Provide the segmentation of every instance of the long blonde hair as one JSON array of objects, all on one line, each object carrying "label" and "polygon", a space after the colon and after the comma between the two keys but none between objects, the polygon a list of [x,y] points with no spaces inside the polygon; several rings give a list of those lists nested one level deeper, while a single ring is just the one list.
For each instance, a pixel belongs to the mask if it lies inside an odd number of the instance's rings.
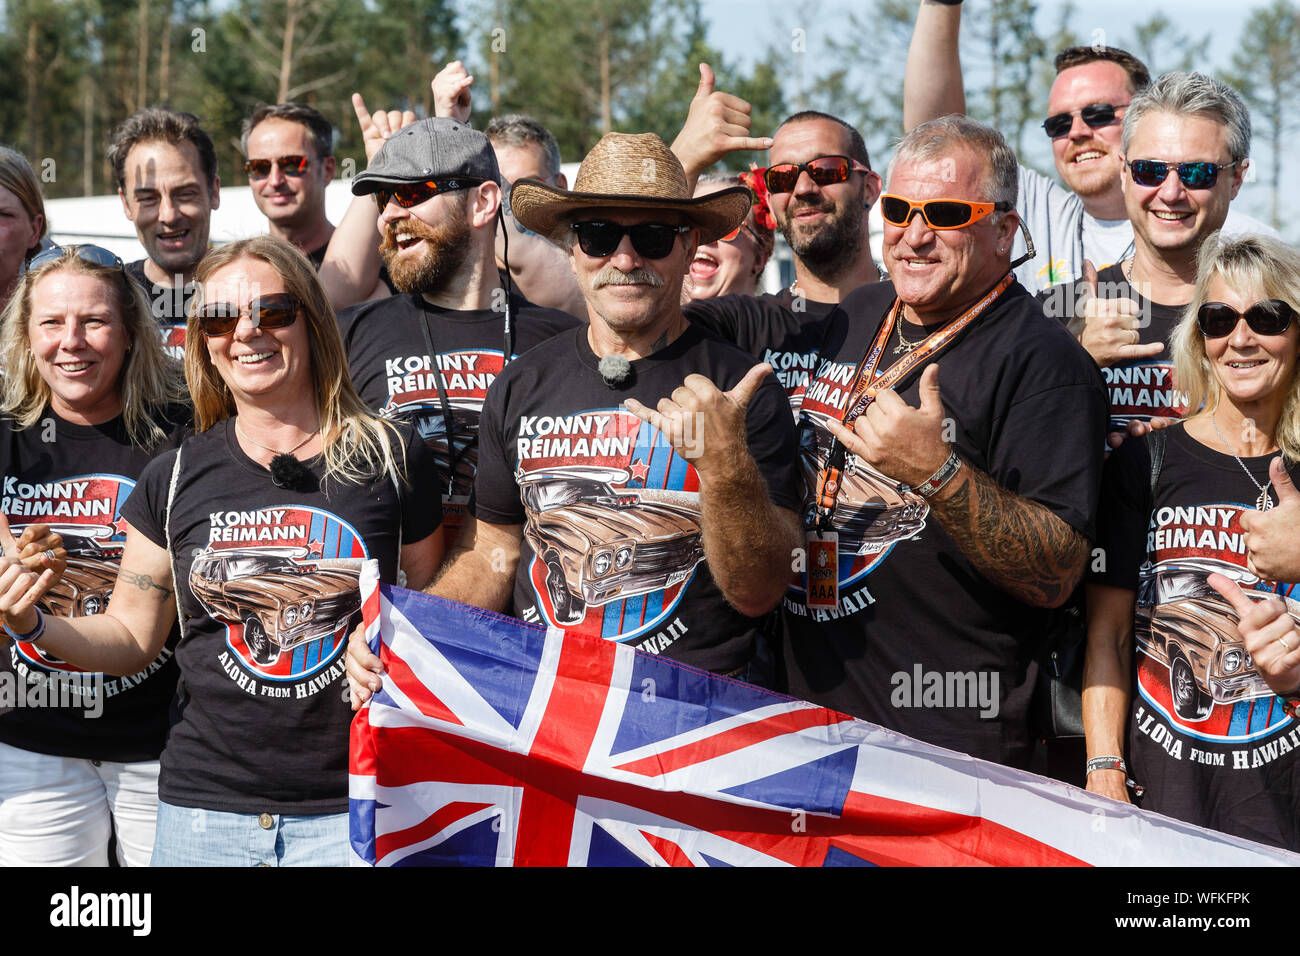
[{"label": "long blonde hair", "polygon": [[127,335],[127,347],[118,381],[126,432],[133,444],[149,449],[166,436],[155,420],[157,412],[167,405],[185,401],[179,365],[164,353],[159,328],[144,290],[119,267],[101,265],[79,258],[76,246],[68,246],[61,257],[23,274],[3,314],[0,347],[5,373],[0,394],[0,411],[25,428],[35,425],[52,398],[51,388],[38,371],[30,346],[29,322],[31,318],[33,290],[44,277],[59,271],[91,276],[106,283]]},{"label": "long blonde hair", "polygon": [[[1219,383],[1213,372],[1197,322],[1198,309],[1207,302],[1209,285],[1216,277],[1235,290],[1243,292],[1258,289],[1268,298],[1282,300],[1300,312],[1300,252],[1277,240],[1259,235],[1236,236],[1225,240],[1218,231],[1205,240],[1198,255],[1197,280],[1193,297],[1170,338],[1176,387],[1188,395],[1188,414],[1215,408],[1219,398]],[[1274,438],[1286,459],[1292,462],[1300,460],[1300,380],[1293,370],[1290,390],[1281,410]]]},{"label": "long blonde hair", "polygon": [[196,431],[201,432],[238,413],[231,391],[210,360],[206,340],[198,324],[198,310],[203,303],[204,284],[216,271],[243,259],[256,259],[271,266],[302,304],[301,311],[307,325],[310,364],[327,477],[358,484],[398,468],[392,450],[394,443],[402,447],[398,432],[364,405],[350,380],[346,357],[333,309],[309,261],[289,243],[271,236],[261,236],[219,246],[204,257],[194,275],[198,290],[191,303],[186,336],[185,375],[194,404]]}]

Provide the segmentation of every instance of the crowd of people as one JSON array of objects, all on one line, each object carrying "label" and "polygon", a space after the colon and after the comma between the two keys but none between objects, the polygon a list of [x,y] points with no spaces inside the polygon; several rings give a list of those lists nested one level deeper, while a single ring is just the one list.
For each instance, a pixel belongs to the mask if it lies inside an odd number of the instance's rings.
[{"label": "crowd of people", "polygon": [[[1300,599],[1300,494],[1292,484],[1300,454],[1300,253],[1232,206],[1250,165],[1250,113],[1232,88],[1199,72],[1153,76],[1128,52],[1098,46],[1062,51],[1044,117],[1060,182],[1023,167],[999,131],[964,116],[957,3],[921,0],[908,58],[901,139],[883,177],[854,126],[825,112],[799,111],[765,137],[707,67],[677,139],[610,132],[589,151],[570,189],[553,136],[527,115],[471,123],[473,78],[455,61],[432,78],[435,117],[355,106],[368,158],[341,222],[326,218],[323,192],[336,173],[330,123],[303,103],[260,106],[243,124],[244,171],[270,234],[212,247],[208,228],[221,186],[211,137],[195,116],[156,106],[128,116],[112,134],[107,156],[147,257],[129,264],[96,245],[53,247],[37,178],[20,153],[0,149],[0,469],[0,622],[3,626],[0,711],[0,864],[106,865],[215,865],[345,864],[347,857],[347,735],[352,713],[382,687],[383,669],[358,632],[360,561],[378,559],[382,579],[774,688],[934,744],[1013,767],[1042,767],[1098,794],[1263,843],[1300,851]],[[779,231],[793,256],[794,280],[776,294],[759,291]],[[1036,718],[1044,701],[1067,709],[1074,677],[1076,735]],[[872,206],[884,222],[880,262],[867,239]]]}]

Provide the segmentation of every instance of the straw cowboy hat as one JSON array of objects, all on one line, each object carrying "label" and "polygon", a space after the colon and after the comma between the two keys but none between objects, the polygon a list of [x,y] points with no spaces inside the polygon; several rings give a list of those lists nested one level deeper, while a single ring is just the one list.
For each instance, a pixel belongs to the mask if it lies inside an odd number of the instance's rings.
[{"label": "straw cowboy hat", "polygon": [[752,203],[749,188],[742,186],[728,188],[697,199],[691,197],[681,163],[658,135],[609,133],[602,137],[581,164],[572,191],[555,188],[534,179],[521,179],[512,186],[510,204],[515,217],[523,226],[567,247],[569,226],[578,213],[603,209],[646,209],[672,211],[682,214],[686,223],[700,229],[700,245],[715,241],[742,225]]}]

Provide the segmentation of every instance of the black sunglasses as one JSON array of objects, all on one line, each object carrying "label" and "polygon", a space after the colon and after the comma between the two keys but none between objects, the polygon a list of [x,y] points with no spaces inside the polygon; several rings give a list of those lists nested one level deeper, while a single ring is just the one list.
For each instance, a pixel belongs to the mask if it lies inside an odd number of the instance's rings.
[{"label": "black sunglasses", "polygon": [[571,228],[576,233],[579,245],[584,253],[593,257],[608,257],[616,251],[624,235],[628,235],[637,254],[648,259],[661,259],[671,254],[677,235],[689,232],[691,227],[649,222],[626,226],[610,221],[592,220],[571,223]]},{"label": "black sunglasses", "polygon": [[123,264],[120,258],[109,250],[93,244],[84,244],[80,245],[60,246],[55,245],[36,254],[27,264],[26,271],[32,271],[48,264],[62,259],[70,252],[83,261],[93,264],[111,268],[123,269]]},{"label": "black sunglasses", "polygon": [[1134,182],[1145,187],[1159,187],[1165,182],[1171,169],[1176,169],[1178,176],[1184,187],[1191,189],[1210,189],[1216,184],[1219,171],[1236,165],[1236,161],[1225,164],[1198,161],[1177,163],[1177,164],[1153,160],[1133,160],[1128,163]]},{"label": "black sunglasses", "polygon": [[1083,107],[1079,110],[1050,115],[1041,125],[1050,139],[1055,139],[1068,135],[1073,125],[1073,116],[1077,113],[1089,128],[1099,128],[1115,123],[1117,110],[1126,108],[1127,104],[1117,106],[1103,103],[1098,103]]},{"label": "black sunglasses", "polygon": [[838,155],[830,155],[815,158],[803,163],[783,163],[768,167],[762,174],[769,193],[777,194],[792,192],[802,172],[806,171],[816,185],[822,187],[846,182],[852,172],[870,172],[868,167],[850,157]]},{"label": "black sunglasses", "polygon": [[200,330],[206,337],[221,337],[231,334],[237,326],[242,314],[248,313],[253,329],[275,329],[290,326],[296,321],[301,302],[296,295],[287,292],[266,295],[253,299],[244,310],[231,303],[206,303],[199,309],[197,317]]},{"label": "black sunglasses", "polygon": [[260,179],[267,178],[271,172],[272,165],[278,165],[283,175],[287,177],[299,177],[305,174],[310,165],[310,157],[298,155],[288,155],[273,159],[251,159],[246,161],[244,165],[245,172],[253,179]]},{"label": "black sunglasses", "polygon": [[1271,299],[1260,301],[1249,307],[1245,313],[1239,313],[1225,303],[1213,302],[1204,304],[1198,309],[1197,322],[1199,329],[1206,338],[1219,338],[1232,334],[1240,319],[1245,319],[1250,329],[1259,335],[1281,335],[1287,330],[1297,313],[1288,303],[1281,300]]},{"label": "black sunglasses", "polygon": [[386,208],[390,200],[396,202],[401,208],[409,208],[422,203],[440,193],[468,189],[481,184],[483,180],[458,177],[437,178],[421,182],[408,183],[380,188],[373,193],[380,212]]}]

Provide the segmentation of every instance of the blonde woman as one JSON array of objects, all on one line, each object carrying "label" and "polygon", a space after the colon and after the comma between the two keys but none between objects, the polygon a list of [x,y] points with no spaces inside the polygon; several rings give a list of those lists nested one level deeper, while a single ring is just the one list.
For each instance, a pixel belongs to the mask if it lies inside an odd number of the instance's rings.
[{"label": "blonde woman", "polygon": [[[93,245],[39,252],[17,285],[1,323],[0,360],[8,370],[0,395],[0,477],[4,490],[1,509],[16,533],[28,533],[38,521],[53,524],[61,534],[71,557],[59,585],[42,599],[43,611],[64,618],[88,618],[105,612],[116,586],[117,568],[125,541],[122,509],[151,458],[180,444],[189,419],[178,366],[165,358],[147,300],[113,253]],[[28,641],[8,641],[0,651],[0,670],[22,692],[22,704],[0,719],[0,865],[106,865],[110,833],[117,831],[117,860],[123,865],[148,865],[153,844],[159,765],[178,673],[172,657],[178,635],[173,626],[160,650],[127,680],[86,672]]]},{"label": "blonde woman", "polygon": [[1191,415],[1146,440],[1129,440],[1109,457],[1104,474],[1098,537],[1107,566],[1088,581],[1088,649],[1085,667],[1084,714],[1088,752],[1088,789],[1184,820],[1269,844],[1300,851],[1300,751],[1294,747],[1294,703],[1276,695],[1300,684],[1281,650],[1290,638],[1286,632],[1250,647],[1237,626],[1246,608],[1247,631],[1257,625],[1253,604],[1272,620],[1300,618],[1294,583],[1261,580],[1250,569],[1242,518],[1276,505],[1278,496],[1269,468],[1276,457],[1294,480],[1300,455],[1300,387],[1296,374],[1300,332],[1300,252],[1272,239],[1248,237],[1225,241],[1215,234],[1202,246],[1194,297],[1171,337],[1177,386],[1186,393]]},{"label": "blonde woman", "polygon": [[154,865],[343,865],[347,855],[347,739],[350,716],[342,653],[360,607],[358,580],[361,559],[378,558],[383,578],[393,582],[401,569],[412,588],[428,584],[441,557],[439,487],[431,457],[417,436],[398,432],[366,410],[351,386],[333,312],[307,259],[282,240],[264,236],[221,247],[206,257],[195,276],[202,289],[186,335],[186,377],[194,402],[196,435],[148,467],[125,511],[127,540],[121,582],[108,615],[69,622],[36,615],[31,602],[55,578],[10,567],[0,577],[0,614],[12,629],[36,629],[40,645],[70,662],[126,674],[157,653],[179,605],[184,616],[177,656],[182,678],[177,721],[163,751]]}]

